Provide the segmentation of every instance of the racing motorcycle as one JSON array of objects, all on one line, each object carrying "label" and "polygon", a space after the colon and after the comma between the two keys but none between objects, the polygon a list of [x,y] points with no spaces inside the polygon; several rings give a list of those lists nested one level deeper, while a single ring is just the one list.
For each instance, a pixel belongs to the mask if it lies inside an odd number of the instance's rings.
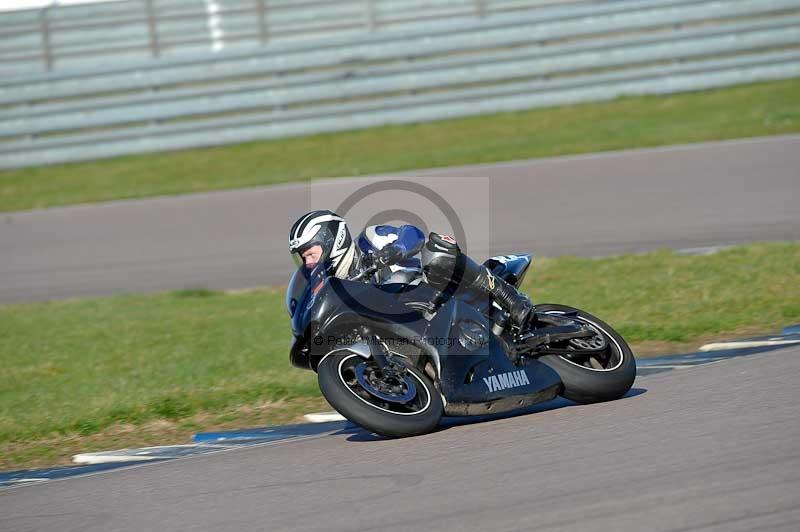
[{"label": "racing motorcycle", "polygon": [[[375,284],[362,281],[381,274],[377,267],[369,268],[356,278],[349,281],[328,276],[323,264],[313,268],[299,267],[289,283],[286,300],[294,337],[290,352],[292,366],[317,371],[319,387],[327,401],[344,417],[371,432],[388,437],[405,437],[434,431],[442,416],[475,416],[511,411],[554,399],[558,395],[583,404],[621,398],[631,387],[637,371],[633,354],[624,339],[607,324],[583,310],[555,304],[539,304],[523,329],[509,324],[507,313],[485,296],[472,290],[442,292],[421,281]],[[531,264],[532,255],[510,255],[490,258],[483,264],[496,276],[518,287]]]}]

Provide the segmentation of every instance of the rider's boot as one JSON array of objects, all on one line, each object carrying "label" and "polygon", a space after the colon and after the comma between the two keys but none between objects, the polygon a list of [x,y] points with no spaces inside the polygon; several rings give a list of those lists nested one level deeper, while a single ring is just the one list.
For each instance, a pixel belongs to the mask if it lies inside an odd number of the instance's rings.
[{"label": "rider's boot", "polygon": [[508,312],[512,325],[522,327],[527,321],[533,308],[531,301],[513,286],[495,275],[486,267],[478,264],[461,252],[457,243],[452,237],[431,232],[428,241],[422,251],[422,263],[426,281],[439,290],[453,290],[474,288],[489,296],[502,308]]},{"label": "rider's boot", "polygon": [[521,293],[512,285],[500,278],[492,274],[485,266],[478,265],[467,256],[467,261],[478,267],[479,270],[471,286],[490,296],[501,307],[508,312],[512,324],[521,327],[526,324],[533,308],[533,306],[528,297]]}]

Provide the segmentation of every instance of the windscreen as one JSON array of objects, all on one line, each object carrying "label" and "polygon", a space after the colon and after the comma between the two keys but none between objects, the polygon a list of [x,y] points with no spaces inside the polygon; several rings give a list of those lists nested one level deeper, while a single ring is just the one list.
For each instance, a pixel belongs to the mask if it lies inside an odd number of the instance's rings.
[{"label": "windscreen", "polygon": [[321,263],[315,267],[311,268],[301,265],[293,274],[288,285],[286,295],[286,306],[289,316],[294,317],[300,306],[307,297],[307,289],[312,279],[315,280],[314,285],[325,278],[325,269]]}]

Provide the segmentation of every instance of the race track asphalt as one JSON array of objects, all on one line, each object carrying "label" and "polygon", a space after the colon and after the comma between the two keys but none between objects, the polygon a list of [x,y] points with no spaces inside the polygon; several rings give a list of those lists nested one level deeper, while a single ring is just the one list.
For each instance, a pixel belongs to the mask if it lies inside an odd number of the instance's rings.
[{"label": "race track asphalt", "polygon": [[[479,260],[496,253],[533,253],[546,256],[567,255],[596,256],[670,248],[690,248],[768,240],[797,240],[800,233],[800,135],[787,136],[421,171],[403,175],[327,180],[298,184],[0,214],[0,303],[200,287],[226,289],[285,284],[293,266],[286,250],[286,231],[294,219],[310,208],[337,208],[350,195],[371,186],[390,189],[365,197],[347,215],[353,229],[372,221],[421,221],[427,229],[457,233],[458,224],[463,226],[468,252]],[[398,189],[409,184],[427,187],[428,191]],[[436,200],[430,190],[445,201]]]},{"label": "race track asphalt", "polygon": [[288,530],[317,531],[554,531],[797,531],[800,527],[800,395],[796,392],[800,369],[800,348],[792,348],[638,377],[631,394],[620,400],[596,405],[575,405],[502,419],[449,427],[432,434],[401,440],[381,440],[361,432],[254,447],[0,491],[0,530],[47,532]]}]

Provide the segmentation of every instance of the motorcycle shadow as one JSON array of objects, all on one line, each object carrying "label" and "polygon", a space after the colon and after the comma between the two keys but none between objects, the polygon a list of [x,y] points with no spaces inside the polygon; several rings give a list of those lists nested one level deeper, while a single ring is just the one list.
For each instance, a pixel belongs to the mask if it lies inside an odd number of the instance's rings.
[{"label": "motorcycle shadow", "polygon": [[[463,416],[443,417],[435,433],[452,427],[469,425],[490,422],[548,411],[576,406],[582,406],[581,404],[561,397],[526,408],[502,413],[473,416]],[[371,442],[388,440],[393,439],[373,434],[352,424],[342,433],[352,433],[346,440],[350,442]],[[631,388],[623,397],[617,400],[624,400],[641,395],[648,391],[644,388]]]}]

